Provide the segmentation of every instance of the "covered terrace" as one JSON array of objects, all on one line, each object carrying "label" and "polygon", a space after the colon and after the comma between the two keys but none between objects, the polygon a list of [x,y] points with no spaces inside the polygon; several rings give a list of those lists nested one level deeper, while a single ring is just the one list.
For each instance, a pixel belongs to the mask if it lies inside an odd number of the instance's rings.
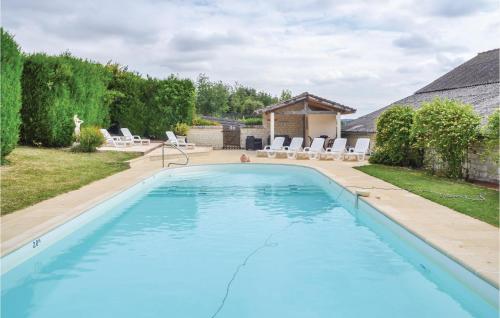
[{"label": "covered terrace", "polygon": [[257,114],[262,114],[263,118],[263,126],[269,132],[270,140],[273,140],[275,136],[304,137],[304,146],[308,146],[313,138],[323,136],[330,140],[341,137],[341,115],[355,113],[356,109],[335,102],[306,92],[287,100],[263,108],[256,111]]}]

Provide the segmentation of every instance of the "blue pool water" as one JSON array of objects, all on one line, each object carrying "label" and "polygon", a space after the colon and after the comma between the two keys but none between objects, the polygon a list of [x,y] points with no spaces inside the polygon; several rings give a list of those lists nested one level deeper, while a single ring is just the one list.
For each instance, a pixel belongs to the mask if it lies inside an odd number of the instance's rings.
[{"label": "blue pool water", "polygon": [[[106,212],[27,260],[14,267],[2,275],[1,317],[315,317],[498,317],[498,309],[475,290],[419,251],[412,244],[375,217],[365,202],[355,207],[352,195],[321,174],[311,169],[278,165],[216,165],[174,169],[162,172],[150,181],[135,187],[137,190],[109,205]],[[42,237],[40,245],[47,241]]]}]

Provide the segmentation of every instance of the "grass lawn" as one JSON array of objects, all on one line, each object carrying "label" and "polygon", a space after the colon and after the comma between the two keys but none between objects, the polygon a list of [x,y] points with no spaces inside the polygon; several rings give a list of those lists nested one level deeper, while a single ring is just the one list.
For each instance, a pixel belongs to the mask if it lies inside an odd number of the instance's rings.
[{"label": "grass lawn", "polygon": [[[499,192],[495,190],[486,188],[462,181],[453,180],[429,175],[425,172],[406,168],[386,166],[382,165],[368,165],[355,168],[365,173],[383,180],[435,202],[460,212],[498,227],[499,225]],[[484,201],[472,200],[464,198],[463,196],[470,198],[479,198],[480,193],[485,199]],[[446,197],[449,195],[458,195],[461,197]]]},{"label": "grass lawn", "polygon": [[97,180],[129,168],[129,164],[124,162],[140,155],[137,153],[110,152],[94,153],[73,153],[67,150],[24,147],[18,147],[7,157],[8,163],[1,167],[1,215],[6,214],[34,204],[41,201],[78,188]]}]

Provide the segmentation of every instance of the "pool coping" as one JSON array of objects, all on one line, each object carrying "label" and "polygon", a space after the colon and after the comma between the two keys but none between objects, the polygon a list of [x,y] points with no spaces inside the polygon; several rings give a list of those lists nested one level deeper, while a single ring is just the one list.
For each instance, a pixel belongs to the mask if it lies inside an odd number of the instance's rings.
[{"label": "pool coping", "polygon": [[[2,246],[2,258],[7,255],[45,234],[81,215],[104,202],[151,177],[164,170],[183,168],[181,167],[161,169],[157,168],[141,173],[134,182],[127,182],[125,186],[120,189],[106,194],[91,204],[67,217],[59,218],[56,216],[41,224],[41,227],[35,226],[29,234],[23,239],[19,240],[7,250]],[[380,205],[376,198],[371,197],[369,198],[359,198],[386,217],[437,250],[493,286],[498,289],[498,275],[493,278],[491,276],[484,275],[480,268],[476,268],[473,264],[469,264],[460,258],[451,251],[431,240],[421,233],[396,218],[389,212],[384,209],[384,205]],[[342,178],[336,178],[336,174],[321,167],[315,166],[314,161],[306,161],[298,160],[283,162],[279,159],[267,160],[261,162],[253,162],[249,164],[275,164],[293,166],[300,166],[315,170],[352,193],[355,193],[355,189],[345,183]],[[458,218],[468,218],[476,222],[480,222],[487,226],[494,228],[490,225],[454,211],[388,183],[382,180],[366,175],[371,180],[397,188],[397,191],[401,191],[429,202],[432,204],[451,211],[456,214]],[[232,161],[226,162],[194,162],[188,166],[218,165],[238,162],[239,158],[239,153]],[[141,162],[140,158],[147,161],[146,156],[132,160],[135,162]],[[123,174],[133,168],[107,178]],[[71,196],[72,192],[64,194]],[[90,184],[85,187],[94,185]],[[498,227],[496,231],[498,235]]]}]

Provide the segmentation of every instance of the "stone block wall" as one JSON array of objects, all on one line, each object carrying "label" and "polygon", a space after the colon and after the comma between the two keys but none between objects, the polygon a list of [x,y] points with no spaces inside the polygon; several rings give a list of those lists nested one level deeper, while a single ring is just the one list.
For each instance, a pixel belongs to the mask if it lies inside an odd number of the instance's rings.
[{"label": "stone block wall", "polygon": [[[471,147],[468,157],[469,161],[469,179],[476,180],[494,183],[499,183],[499,169],[496,163],[490,158],[486,157],[483,153],[484,152],[482,146],[478,144]],[[497,151],[498,154],[498,148]]]},{"label": "stone block wall", "polygon": [[187,139],[189,143],[194,143],[199,146],[210,146],[216,149],[223,149],[223,126],[192,126],[189,130],[187,135]]},{"label": "stone block wall", "polygon": [[249,126],[245,127],[241,127],[240,132],[240,145],[243,150],[245,147],[246,141],[246,137],[249,136],[253,136],[256,138],[262,138],[263,144],[263,146],[267,145],[267,141],[269,134],[269,130],[265,128],[267,127],[261,126]]}]

